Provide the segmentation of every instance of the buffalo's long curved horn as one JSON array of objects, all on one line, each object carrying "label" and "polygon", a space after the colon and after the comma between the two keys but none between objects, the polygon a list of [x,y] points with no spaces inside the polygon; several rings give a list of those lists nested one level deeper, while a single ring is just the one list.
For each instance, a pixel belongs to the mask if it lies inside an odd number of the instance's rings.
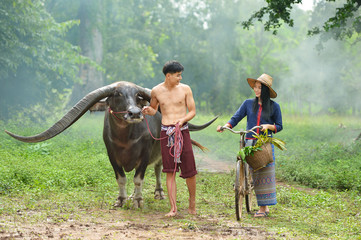
[{"label": "buffalo's long curved horn", "polygon": [[43,132],[33,136],[21,136],[17,135],[5,130],[5,132],[14,138],[20,141],[31,143],[39,142],[47,140],[54,137],[69,127],[81,117],[91,107],[97,102],[113,93],[118,83],[115,83],[110,85],[102,87],[89,93],[75,105],[57,122],[51,127]]},{"label": "buffalo's long curved horn", "polygon": [[202,125],[196,125],[189,123],[188,124],[189,127],[189,131],[198,131],[203,129],[207,127],[213,123],[218,117],[217,115],[215,118],[208,122]]}]

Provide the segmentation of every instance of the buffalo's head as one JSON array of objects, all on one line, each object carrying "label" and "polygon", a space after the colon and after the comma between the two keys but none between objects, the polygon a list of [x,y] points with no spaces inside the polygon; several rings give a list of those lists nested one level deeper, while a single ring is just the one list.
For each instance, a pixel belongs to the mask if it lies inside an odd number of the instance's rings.
[{"label": "buffalo's head", "polygon": [[114,88],[114,92],[106,99],[106,103],[108,107],[111,114],[120,120],[123,120],[129,123],[137,123],[142,121],[144,117],[141,111],[144,106],[149,105],[150,97],[150,90],[142,88],[134,84],[130,83],[123,82],[119,82],[116,88]]}]

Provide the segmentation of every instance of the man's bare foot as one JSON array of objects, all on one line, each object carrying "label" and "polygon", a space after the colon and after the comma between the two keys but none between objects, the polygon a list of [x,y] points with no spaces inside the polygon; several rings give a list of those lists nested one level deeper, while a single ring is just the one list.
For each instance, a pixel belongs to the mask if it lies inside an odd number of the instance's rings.
[{"label": "man's bare foot", "polygon": [[187,199],[189,200],[189,204],[188,213],[194,215],[196,215],[197,214],[196,209],[196,204],[195,200]]},{"label": "man's bare foot", "polygon": [[195,209],[188,209],[188,213],[192,215],[196,215],[197,213]]},{"label": "man's bare foot", "polygon": [[175,217],[177,215],[177,211],[170,211],[169,213],[164,216],[166,217]]}]

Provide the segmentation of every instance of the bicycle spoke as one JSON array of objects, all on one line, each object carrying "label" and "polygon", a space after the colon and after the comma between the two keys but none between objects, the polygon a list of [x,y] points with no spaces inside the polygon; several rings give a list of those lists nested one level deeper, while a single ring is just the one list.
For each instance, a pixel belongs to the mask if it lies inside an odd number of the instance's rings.
[{"label": "bicycle spoke", "polygon": [[236,212],[236,216],[237,220],[240,220],[242,215],[243,200],[244,198],[245,188],[244,181],[245,183],[244,169],[244,165],[241,159],[240,161],[237,161],[236,171],[235,188],[235,198]]},{"label": "bicycle spoke", "polygon": [[254,208],[254,204],[253,181],[252,174],[250,170],[248,163],[245,168],[245,177],[246,195],[245,199],[246,205],[246,209],[248,213],[251,213],[253,206]]}]

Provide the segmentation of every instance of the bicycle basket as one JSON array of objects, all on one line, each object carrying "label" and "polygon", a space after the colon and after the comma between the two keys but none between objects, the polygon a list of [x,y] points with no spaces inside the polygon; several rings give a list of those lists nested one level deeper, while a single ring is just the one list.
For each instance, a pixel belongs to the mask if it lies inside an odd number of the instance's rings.
[{"label": "bicycle basket", "polygon": [[268,164],[273,162],[273,158],[272,149],[271,143],[267,143],[261,146],[262,150],[255,151],[253,155],[254,156],[246,156],[245,158],[247,163],[252,167],[253,171],[256,171],[263,168],[264,167]]}]

